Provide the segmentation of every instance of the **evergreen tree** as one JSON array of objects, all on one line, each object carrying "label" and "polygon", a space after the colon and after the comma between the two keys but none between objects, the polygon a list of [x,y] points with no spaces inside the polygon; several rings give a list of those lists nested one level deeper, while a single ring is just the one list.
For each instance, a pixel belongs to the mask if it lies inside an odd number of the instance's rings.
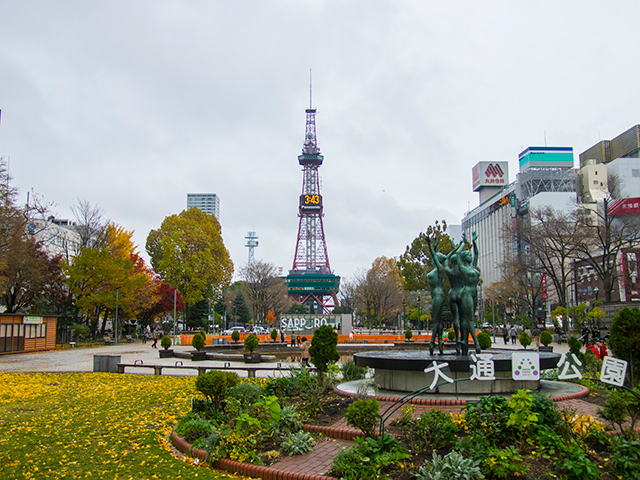
[{"label": "evergreen tree", "polygon": [[244,324],[248,324],[251,319],[251,314],[244,297],[241,292],[238,292],[234,301],[232,313],[234,320],[240,323]]}]

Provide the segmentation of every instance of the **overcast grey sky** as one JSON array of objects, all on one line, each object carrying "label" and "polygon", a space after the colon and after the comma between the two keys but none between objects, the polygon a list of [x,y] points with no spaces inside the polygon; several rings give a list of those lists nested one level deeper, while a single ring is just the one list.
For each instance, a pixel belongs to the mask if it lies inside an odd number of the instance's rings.
[{"label": "overcast grey sky", "polygon": [[336,274],[345,277],[368,267],[377,256],[399,256],[418,233],[439,218],[458,225],[465,212],[479,202],[471,187],[471,167],[481,160],[509,160],[511,181],[516,177],[518,152],[531,145],[570,146],[578,154],[601,139],[610,139],[639,122],[638,1],[395,1],[215,0],[200,1],[0,0],[0,154],[9,157],[12,176],[23,197],[30,189],[56,205],[54,212],[58,218],[71,218],[70,207],[82,199],[102,208],[108,218],[132,231],[141,253],[148,233],[167,216],[185,209],[187,192],[213,192],[220,196],[223,237],[238,271],[247,261],[246,232],[254,229],[260,238],[255,257],[290,270],[296,242],[298,198],[303,176],[297,158],[304,140],[305,110],[309,103],[309,69],[313,69],[313,101],[317,114],[318,143],[326,159],[320,170],[325,209],[324,223],[330,262]]}]

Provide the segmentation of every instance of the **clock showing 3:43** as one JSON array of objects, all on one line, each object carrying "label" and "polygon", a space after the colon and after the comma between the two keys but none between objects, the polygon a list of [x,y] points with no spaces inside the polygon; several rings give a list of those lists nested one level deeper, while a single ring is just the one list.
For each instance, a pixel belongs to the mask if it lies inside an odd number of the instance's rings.
[{"label": "clock showing 3:43", "polygon": [[322,196],[319,194],[312,194],[310,195],[304,194],[300,196],[300,206],[304,208],[313,210],[321,208],[322,204]]}]

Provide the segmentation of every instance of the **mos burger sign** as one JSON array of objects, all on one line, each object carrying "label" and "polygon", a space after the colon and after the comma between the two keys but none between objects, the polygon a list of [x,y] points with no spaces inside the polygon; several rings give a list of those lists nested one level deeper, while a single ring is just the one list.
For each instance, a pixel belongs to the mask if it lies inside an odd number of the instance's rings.
[{"label": "mos burger sign", "polygon": [[473,178],[473,190],[476,191],[484,187],[502,187],[508,185],[508,162],[505,161],[495,162],[482,161],[475,165],[472,170]]}]

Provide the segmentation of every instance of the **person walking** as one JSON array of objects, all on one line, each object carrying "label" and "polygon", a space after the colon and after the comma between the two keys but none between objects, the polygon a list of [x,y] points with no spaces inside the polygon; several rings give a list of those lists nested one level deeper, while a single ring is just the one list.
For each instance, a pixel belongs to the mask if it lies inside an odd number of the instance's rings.
[{"label": "person walking", "polygon": [[511,339],[512,344],[514,345],[516,344],[516,340],[517,332],[515,326],[511,326],[509,332]]},{"label": "person walking", "polygon": [[299,340],[301,340],[300,348],[302,351],[301,358],[302,356],[302,365],[303,367],[307,367],[309,366],[308,361],[309,363],[309,353],[310,343],[306,337],[303,337]]},{"label": "person walking", "polygon": [[157,350],[157,344],[159,337],[160,333],[158,328],[156,328],[153,334],[153,341],[152,348],[156,348]]},{"label": "person walking", "polygon": [[533,331],[533,339],[535,343],[537,349],[539,349],[540,343],[540,339],[541,331],[537,325],[536,325]]},{"label": "person walking", "polygon": [[508,344],[509,338],[509,332],[505,324],[502,328],[502,333],[503,341],[505,345]]}]

